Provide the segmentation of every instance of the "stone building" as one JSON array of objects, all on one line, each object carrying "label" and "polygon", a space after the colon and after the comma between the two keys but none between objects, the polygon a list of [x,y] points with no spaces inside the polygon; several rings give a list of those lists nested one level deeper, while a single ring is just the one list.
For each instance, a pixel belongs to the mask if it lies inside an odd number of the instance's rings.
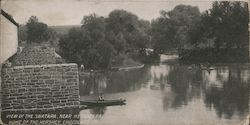
[{"label": "stone building", "polygon": [[[2,65],[6,60],[17,52],[18,42],[18,24],[10,15],[0,8],[0,88],[1,90],[2,78],[1,80]],[[2,99],[1,96],[3,95],[0,95],[0,103],[2,103]],[[1,119],[0,121],[0,125],[2,123]],[[1,111],[1,107],[0,109]]]},{"label": "stone building", "polygon": [[[45,111],[59,109],[74,108],[78,109],[80,105],[79,87],[79,83],[78,70],[77,64],[62,64],[62,62],[58,63],[58,58],[60,61],[60,57],[55,51],[55,49],[48,46],[42,45],[34,45],[30,44],[23,48],[18,46],[18,25],[11,16],[2,10],[1,11],[1,17],[0,52],[0,63],[1,71],[0,69],[1,91],[1,108],[2,112],[13,112],[34,111]],[[12,63],[5,63],[10,62]]]}]

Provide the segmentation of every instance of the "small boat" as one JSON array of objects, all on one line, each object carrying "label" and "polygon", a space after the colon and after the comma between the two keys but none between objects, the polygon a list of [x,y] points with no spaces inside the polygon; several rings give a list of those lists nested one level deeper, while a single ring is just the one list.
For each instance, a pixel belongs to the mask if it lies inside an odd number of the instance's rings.
[{"label": "small boat", "polygon": [[118,99],[120,100],[104,100],[102,101],[98,100],[94,100],[80,101],[81,105],[92,106],[105,106],[120,105],[125,105],[126,104],[125,101],[127,100],[123,99]]}]

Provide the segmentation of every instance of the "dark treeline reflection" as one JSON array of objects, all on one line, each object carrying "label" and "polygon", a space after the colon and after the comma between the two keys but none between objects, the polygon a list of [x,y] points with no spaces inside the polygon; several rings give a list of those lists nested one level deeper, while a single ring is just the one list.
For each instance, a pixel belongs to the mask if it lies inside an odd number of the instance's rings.
[{"label": "dark treeline reflection", "polygon": [[147,69],[149,68],[145,67],[146,68],[142,69],[137,70],[137,69],[129,71],[120,71],[110,72],[100,73],[90,74],[90,76],[87,76],[80,78],[80,94],[83,95],[95,94],[104,93],[113,93],[122,92],[133,91],[137,90],[147,82],[150,77],[148,76]]},{"label": "dark treeline reflection", "polygon": [[[82,96],[87,95],[103,93],[112,93],[136,91],[140,91],[142,88],[147,90],[146,93],[153,93],[159,90],[162,95],[163,110],[166,111],[169,109],[175,109],[177,110],[182,107],[188,105],[192,101],[201,100],[205,105],[205,107],[211,110],[215,110],[218,116],[221,117],[230,119],[233,115],[244,116],[248,111],[250,83],[250,70],[244,69],[237,66],[218,66],[210,70],[210,71],[198,68],[193,68],[176,64],[174,65],[161,64],[159,65],[155,65],[147,66],[141,69],[132,70],[128,71],[122,71],[99,73],[91,74],[90,76],[84,77],[80,79],[80,91]],[[100,114],[107,109],[92,109],[92,114]],[[124,97],[126,98],[126,93]]]},{"label": "dark treeline reflection", "polygon": [[[172,68],[170,68],[169,75],[166,77],[168,77],[168,81],[171,86],[170,90],[174,93],[174,97],[170,105],[171,108],[176,108],[180,107],[184,105],[187,105],[189,101],[190,101],[194,98],[196,98],[200,97],[202,85],[201,83],[202,77],[202,71],[200,70],[189,70],[187,67],[183,66],[175,66]],[[169,104],[164,104],[164,109],[167,109]],[[166,102],[168,95],[166,95],[164,99]]]},{"label": "dark treeline reflection", "polygon": [[[193,69],[191,70],[183,66],[179,66],[174,68],[170,68],[168,77],[168,81],[171,86],[171,91],[174,92],[174,97],[172,100],[171,104],[170,104],[172,108],[177,108],[188,104],[188,102],[195,98],[199,98],[204,95],[204,101],[206,105],[209,109],[214,108],[216,111],[219,117],[231,118],[235,113],[241,114],[243,117],[248,111],[250,83],[250,71],[248,70],[237,67],[226,67],[222,68],[218,67],[214,70],[209,71],[205,70],[197,69]],[[164,101],[165,102],[164,107],[166,110],[169,106],[169,101],[166,94]]]},{"label": "dark treeline reflection", "polygon": [[247,113],[248,110],[250,86],[249,84],[250,80],[249,74],[249,70],[243,70],[239,68],[233,68],[223,69],[219,69],[217,70],[217,74],[216,76],[221,85],[220,86],[220,87],[213,85],[209,87],[206,88],[205,93],[205,102],[209,108],[215,108],[219,117],[223,116],[227,118],[231,118],[235,113],[238,113],[238,115],[242,115]]}]

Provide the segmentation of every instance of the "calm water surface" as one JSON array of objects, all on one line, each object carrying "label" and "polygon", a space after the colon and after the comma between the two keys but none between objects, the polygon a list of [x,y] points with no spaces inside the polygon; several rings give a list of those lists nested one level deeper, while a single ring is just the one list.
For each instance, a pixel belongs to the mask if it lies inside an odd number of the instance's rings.
[{"label": "calm water surface", "polygon": [[105,99],[115,99],[124,98],[127,100],[127,104],[123,106],[119,106],[99,107],[80,111],[80,124],[95,125],[212,125],[216,124],[223,125],[238,125],[247,115],[249,110],[250,80],[250,69],[242,67],[242,64],[237,66],[230,66],[226,64],[219,66],[213,66],[213,70],[202,70],[198,68],[191,68],[190,65],[181,65],[177,63],[170,64],[163,63],[145,66],[144,68],[127,71],[120,71],[97,73],[81,78],[80,83],[81,100],[97,99],[99,93],[104,93]]}]

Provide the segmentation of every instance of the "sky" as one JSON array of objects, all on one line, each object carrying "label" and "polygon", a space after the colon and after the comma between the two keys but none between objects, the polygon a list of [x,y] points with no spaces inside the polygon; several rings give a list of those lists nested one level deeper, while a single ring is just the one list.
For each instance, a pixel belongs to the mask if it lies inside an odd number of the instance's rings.
[{"label": "sky", "polygon": [[15,20],[20,24],[25,24],[30,16],[34,15],[38,17],[39,21],[43,22],[51,26],[54,25],[79,25],[84,15],[85,16],[94,13],[98,14],[96,15],[107,17],[110,12],[115,9],[123,9],[133,13],[137,15],[140,19],[151,20],[156,18],[160,16],[159,12],[162,10],[168,11],[173,9],[176,5],[183,4],[187,5],[198,6],[201,12],[202,12],[210,8],[212,3],[211,0],[168,0],[1,0],[1,8],[11,15],[12,15]]}]

